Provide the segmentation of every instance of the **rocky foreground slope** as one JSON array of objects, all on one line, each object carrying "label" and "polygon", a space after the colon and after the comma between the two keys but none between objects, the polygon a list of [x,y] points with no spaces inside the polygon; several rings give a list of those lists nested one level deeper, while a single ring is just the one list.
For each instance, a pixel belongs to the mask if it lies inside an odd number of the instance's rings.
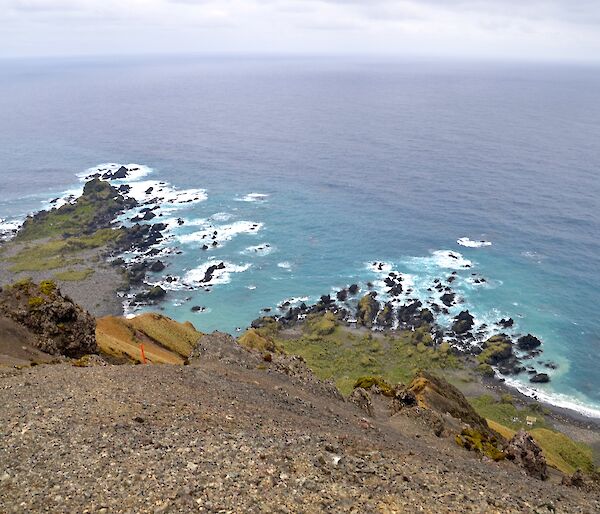
[{"label": "rocky foreground slope", "polygon": [[[67,364],[0,370],[0,512],[511,512],[600,512],[598,490],[561,485],[558,474],[545,481],[532,478],[524,469],[506,460],[496,462],[460,448],[453,440],[436,431],[426,408],[412,405],[390,417],[386,396],[370,393],[370,413],[360,403],[346,402],[332,385],[317,380],[300,359],[273,355],[270,362],[262,355],[242,349],[230,336],[216,334],[202,337],[188,366],[151,365],[78,367]],[[462,423],[448,415],[434,415],[448,428]]]},{"label": "rocky foreground slope", "polygon": [[[462,393],[440,376],[420,371],[405,385],[392,385],[376,375],[359,377],[345,398],[333,383],[316,377],[303,359],[281,350],[300,336],[314,345],[343,345],[354,336],[338,328],[330,316],[317,317],[280,334],[272,323],[249,331],[237,340],[225,333],[201,334],[190,324],[180,324],[154,313],[130,320],[108,317],[96,321],[60,292],[53,283],[25,281],[0,290],[0,512],[497,512],[600,512],[600,491],[595,473],[566,475],[548,466],[544,452],[527,432],[505,435],[475,411]],[[140,361],[140,343],[148,348],[148,365],[122,365]]]}]

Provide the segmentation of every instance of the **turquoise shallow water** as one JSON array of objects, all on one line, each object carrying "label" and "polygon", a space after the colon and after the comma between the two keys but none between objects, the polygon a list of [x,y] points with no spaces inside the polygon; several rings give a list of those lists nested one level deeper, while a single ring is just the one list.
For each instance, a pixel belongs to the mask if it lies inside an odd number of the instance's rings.
[{"label": "turquoise shallow water", "polygon": [[[191,320],[204,330],[235,330],[246,325],[266,307],[275,308],[283,299],[304,297],[313,300],[337,287],[381,279],[367,265],[377,259],[412,277],[417,295],[435,278],[445,278],[453,269],[442,249],[460,253],[474,268],[460,270],[456,288],[467,306],[482,323],[510,316],[518,322],[514,332],[535,332],[544,342],[544,357],[560,364],[542,391],[556,402],[600,407],[600,324],[597,313],[599,279],[600,191],[600,70],[590,68],[340,60],[208,59],[110,61],[0,62],[0,176],[3,182],[0,217],[10,221],[40,207],[43,201],[80,186],[76,174],[103,162],[141,163],[154,171],[140,180],[163,180],[180,189],[203,188],[207,198],[169,214],[184,217],[187,223],[170,234],[184,253],[167,257],[167,272],[181,277],[205,268],[209,259],[225,260],[233,271],[208,290],[170,290],[164,313],[181,320]],[[203,251],[198,236],[210,226],[231,237],[215,249]],[[461,237],[493,242],[489,247],[465,248],[455,242]],[[474,271],[488,280],[482,287],[468,281]],[[193,304],[207,308],[205,312],[191,313]]]}]

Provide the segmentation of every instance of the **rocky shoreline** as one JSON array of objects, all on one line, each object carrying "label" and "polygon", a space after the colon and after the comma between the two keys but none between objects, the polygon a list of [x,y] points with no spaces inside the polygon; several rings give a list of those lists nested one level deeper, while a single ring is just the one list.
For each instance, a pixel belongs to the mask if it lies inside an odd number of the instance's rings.
[{"label": "rocky shoreline", "polygon": [[[168,273],[169,255],[180,251],[175,247],[168,247],[163,244],[169,237],[169,222],[165,223],[161,205],[185,204],[202,200],[202,195],[198,190],[176,194],[163,182],[139,192],[124,181],[141,170],[135,166],[103,168],[87,176],[82,196],[78,198],[54,199],[52,211],[41,211],[27,219],[11,241],[3,243],[3,257],[6,263],[18,258],[27,246],[33,244],[46,245],[50,236],[66,242],[70,259],[94,263],[90,269],[74,262],[65,273],[92,272],[79,280],[60,281],[60,271],[68,268],[59,266],[52,270],[61,288],[96,316],[121,314],[132,308],[158,306],[169,295],[168,290],[160,283],[193,289],[200,287],[210,290],[216,277],[227,271],[227,262],[216,260],[209,261],[195,283],[184,283],[182,278]],[[438,319],[450,317],[449,308],[458,306],[462,300],[451,287],[461,272],[469,274],[473,283],[485,283],[485,278],[471,272],[469,263],[461,261],[460,255],[450,252],[444,257],[458,263],[458,269],[434,280],[428,289],[430,296],[425,302],[415,297],[411,285],[402,273],[393,270],[385,262],[373,262],[371,268],[380,275],[384,291],[375,291],[372,283],[352,284],[320,299],[315,305],[281,302],[274,318],[285,325],[293,325],[313,313],[332,311],[341,323],[373,330],[392,333],[398,330],[423,330],[427,333],[426,344],[435,348],[447,342],[458,355],[476,358],[477,368],[485,378],[493,377],[501,383],[505,377],[526,376],[532,385],[549,382],[556,363],[541,360],[543,343],[532,334],[514,334],[512,317],[499,319],[493,327],[479,324],[468,310],[461,311],[444,325]],[[30,276],[37,281],[48,278],[48,270],[26,270],[16,275],[8,265],[0,267],[0,281],[7,283],[24,276]],[[108,231],[111,236],[92,245],[80,241],[82,235],[90,237]],[[220,235],[215,231],[207,235],[208,248],[218,244]],[[191,312],[203,311],[201,306],[194,305]],[[176,218],[177,227],[184,224],[184,219]],[[271,314],[274,307],[265,307],[264,312]],[[65,216],[77,222],[64,223]],[[86,210],[92,208],[91,217]],[[163,278],[156,283],[157,275]]]}]

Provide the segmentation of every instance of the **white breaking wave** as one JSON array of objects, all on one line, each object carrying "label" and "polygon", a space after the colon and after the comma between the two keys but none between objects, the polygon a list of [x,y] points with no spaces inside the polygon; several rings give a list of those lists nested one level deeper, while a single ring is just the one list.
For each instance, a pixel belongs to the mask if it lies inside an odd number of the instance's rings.
[{"label": "white breaking wave", "polygon": [[240,198],[236,198],[236,201],[251,202],[262,202],[266,201],[269,195],[268,194],[260,193],[250,193]]},{"label": "white breaking wave", "polygon": [[250,255],[265,256],[270,254],[275,249],[271,244],[265,243],[266,244],[257,245],[248,247],[241,251],[240,253],[244,255]]},{"label": "white breaking wave", "polygon": [[216,226],[208,225],[203,230],[195,232],[191,234],[183,234],[176,237],[183,244],[201,243],[206,244],[210,248],[213,242],[222,243],[230,240],[241,233],[254,234],[260,231],[264,224],[248,221],[238,221],[231,224]]},{"label": "white breaking wave", "polygon": [[225,212],[218,212],[214,214],[208,219],[221,222],[229,221],[233,216],[233,214]]},{"label": "white breaking wave", "polygon": [[113,173],[117,171],[122,165],[127,169],[127,177],[123,179],[113,179],[110,181],[121,182],[125,182],[127,183],[137,181],[153,172],[154,170],[148,166],[132,163],[123,165],[118,163],[104,163],[93,167],[89,168],[83,172],[77,174],[79,179],[84,182],[90,180],[94,175],[98,174],[102,175],[108,172]]},{"label": "white breaking wave", "polygon": [[21,225],[21,222],[14,219],[10,220],[0,218],[0,241],[11,238]]},{"label": "white breaking wave", "polygon": [[206,190],[202,189],[189,189],[179,190],[167,183],[159,181],[146,180],[132,182],[127,184],[131,189],[124,196],[133,198],[141,204],[147,203],[158,204],[163,204],[162,206],[168,208],[197,203],[207,200]]},{"label": "white breaking wave", "polygon": [[509,377],[505,377],[505,383],[511,387],[515,388],[521,393],[529,397],[535,398],[543,402],[562,408],[572,410],[587,417],[600,418],[600,409],[585,404],[581,401],[577,399],[561,393],[549,392],[529,386],[516,379]]},{"label": "white breaking wave", "polygon": [[438,267],[455,270],[471,268],[473,263],[469,260],[464,258],[461,253],[445,250],[433,251],[432,255],[435,263]]},{"label": "white breaking wave", "polygon": [[277,265],[279,268],[287,270],[291,270],[292,266],[292,264],[291,263],[287,261],[282,261],[284,262],[279,262]]},{"label": "white breaking wave", "polygon": [[[197,286],[205,286],[221,284],[228,284],[231,280],[231,273],[240,273],[248,270],[251,266],[251,264],[245,264],[239,265],[233,264],[227,261],[221,261],[214,259],[215,260],[210,260],[198,267],[186,273],[183,280],[189,284]],[[224,267],[223,269],[218,269],[214,271],[210,280],[206,282],[203,281],[206,275],[207,270],[212,266],[221,264],[219,263],[223,263]]]},{"label": "white breaking wave", "polygon": [[44,210],[49,210],[53,208],[59,208],[64,205],[68,203],[73,203],[83,192],[83,186],[79,186],[81,187],[72,188],[61,193],[58,198],[49,199],[43,202],[42,203]]},{"label": "white breaking wave", "polygon": [[492,244],[491,242],[483,240],[477,241],[469,239],[471,238],[466,237],[462,237],[457,240],[457,243],[462,246],[472,248],[478,248],[482,247],[491,246]]},{"label": "white breaking wave", "polygon": [[366,266],[370,271],[387,275],[393,270],[393,265],[390,263],[379,261],[375,261],[367,264]]},{"label": "white breaking wave", "polygon": [[303,297],[294,297],[288,298],[279,303],[279,305],[288,304],[290,305],[288,306],[293,306],[298,305],[302,303],[307,302],[311,299],[310,298],[306,296],[301,296]]}]

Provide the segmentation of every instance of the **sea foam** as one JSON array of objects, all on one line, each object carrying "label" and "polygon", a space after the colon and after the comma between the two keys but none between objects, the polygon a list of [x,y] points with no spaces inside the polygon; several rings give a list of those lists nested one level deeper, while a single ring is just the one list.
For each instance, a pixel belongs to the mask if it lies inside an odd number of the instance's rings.
[{"label": "sea foam", "polygon": [[265,202],[267,199],[269,195],[268,194],[260,193],[249,193],[240,198],[235,199],[238,201],[249,202]]},{"label": "sea foam", "polygon": [[[221,284],[226,284],[231,282],[231,274],[244,272],[250,268],[252,264],[236,264],[226,261],[222,261],[215,259],[211,259],[198,267],[187,272],[183,279],[187,283],[196,286],[207,286]],[[203,282],[206,272],[211,266],[220,264],[222,262],[225,267],[214,271],[211,280],[207,282]]]},{"label": "sea foam", "polygon": [[230,240],[236,236],[243,233],[250,234],[254,234],[260,231],[264,224],[250,221],[238,221],[231,224],[213,226],[209,224],[202,230],[189,234],[183,234],[176,237],[181,243],[186,244],[201,243],[206,244],[210,248],[213,241],[220,243]]},{"label": "sea foam", "polygon": [[457,240],[457,244],[458,244],[465,247],[474,248],[479,248],[483,247],[490,246],[493,244],[491,242],[483,240],[477,241],[469,239],[471,238],[466,237],[462,237]]}]

